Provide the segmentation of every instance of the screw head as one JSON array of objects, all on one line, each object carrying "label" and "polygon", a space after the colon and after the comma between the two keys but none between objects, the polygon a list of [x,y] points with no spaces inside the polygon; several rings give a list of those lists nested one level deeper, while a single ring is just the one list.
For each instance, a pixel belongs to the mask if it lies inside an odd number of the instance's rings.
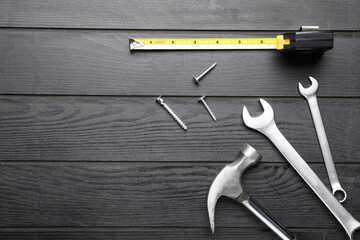
[{"label": "screw head", "polygon": [[161,94],[157,99],[156,101],[161,104],[165,103],[164,102],[164,99],[163,101]]},{"label": "screw head", "polygon": [[199,102],[204,100],[206,96],[205,95],[201,97],[200,97],[198,101],[199,101]]},{"label": "screw head", "polygon": [[198,78],[194,77],[193,76],[193,81],[198,85],[199,85],[199,81]]}]

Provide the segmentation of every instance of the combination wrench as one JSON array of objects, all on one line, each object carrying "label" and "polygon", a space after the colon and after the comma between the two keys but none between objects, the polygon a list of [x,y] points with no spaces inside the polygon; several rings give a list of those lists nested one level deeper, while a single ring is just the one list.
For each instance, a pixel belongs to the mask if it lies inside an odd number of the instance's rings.
[{"label": "combination wrench", "polygon": [[360,223],[343,207],[322,182],[320,179],[304,160],[292,146],[279,130],[274,119],[274,112],[269,103],[262,99],[259,99],[264,111],[259,117],[251,117],[245,105],[242,112],[243,120],[246,126],[260,132],[269,138],[281,153],[298,173],[321,200],[341,224],[345,230],[349,239],[353,240],[353,234],[360,227]]},{"label": "combination wrench", "polygon": [[317,80],[310,76],[309,78],[312,84],[309,88],[304,88],[300,82],[299,85],[299,90],[300,94],[306,98],[311,112],[321,149],[325,164],[329,179],[332,189],[332,194],[335,195],[337,191],[342,193],[343,197],[339,202],[343,202],[347,199],[347,194],[340,184],[335,167],[330,148],[326,134],[322,119],[319,108],[316,94],[318,89],[318,84]]}]

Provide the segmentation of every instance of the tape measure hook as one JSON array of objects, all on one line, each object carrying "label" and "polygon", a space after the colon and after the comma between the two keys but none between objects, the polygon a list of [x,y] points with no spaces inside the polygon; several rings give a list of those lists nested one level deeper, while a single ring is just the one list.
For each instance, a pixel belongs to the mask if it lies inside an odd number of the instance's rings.
[{"label": "tape measure hook", "polygon": [[145,46],[145,43],[141,41],[137,41],[133,39],[131,39],[129,40],[130,44],[130,50],[143,47]]}]

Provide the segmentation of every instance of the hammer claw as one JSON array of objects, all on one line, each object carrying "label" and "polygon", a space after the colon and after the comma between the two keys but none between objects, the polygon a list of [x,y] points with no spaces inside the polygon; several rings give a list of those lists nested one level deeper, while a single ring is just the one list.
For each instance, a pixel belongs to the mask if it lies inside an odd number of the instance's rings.
[{"label": "hammer claw", "polygon": [[210,224],[212,234],[213,233],[215,232],[215,224],[214,220],[215,216],[215,209],[218,198],[219,199],[221,191],[217,188],[219,188],[218,185],[214,184],[216,185],[213,184],[210,189],[209,192],[207,202],[208,212]]},{"label": "hammer claw", "polygon": [[207,201],[208,212],[212,234],[215,230],[215,209],[218,199],[222,196],[228,197],[240,203],[250,210],[255,215],[262,221],[282,239],[285,240],[292,240],[296,237],[288,231],[265,211],[262,207],[250,198],[243,188],[241,180],[243,174],[249,167],[259,162],[261,155],[253,148],[246,143],[241,149],[239,158],[233,162],[225,166],[216,177],[210,188]]}]

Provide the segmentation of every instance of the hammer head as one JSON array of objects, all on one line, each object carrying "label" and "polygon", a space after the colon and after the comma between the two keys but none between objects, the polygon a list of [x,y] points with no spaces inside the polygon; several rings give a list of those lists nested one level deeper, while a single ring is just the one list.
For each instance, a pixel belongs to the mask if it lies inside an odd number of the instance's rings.
[{"label": "hammer head", "polygon": [[237,160],[231,163],[226,165],[220,172],[215,179],[212,184],[209,191],[207,202],[208,211],[210,223],[212,233],[214,233],[215,228],[214,221],[215,208],[217,200],[222,196],[225,196],[235,200],[241,195],[245,193],[243,188],[241,179],[246,169],[255,164],[258,163],[262,156],[253,148],[249,144],[245,144],[240,151],[240,155]]}]

